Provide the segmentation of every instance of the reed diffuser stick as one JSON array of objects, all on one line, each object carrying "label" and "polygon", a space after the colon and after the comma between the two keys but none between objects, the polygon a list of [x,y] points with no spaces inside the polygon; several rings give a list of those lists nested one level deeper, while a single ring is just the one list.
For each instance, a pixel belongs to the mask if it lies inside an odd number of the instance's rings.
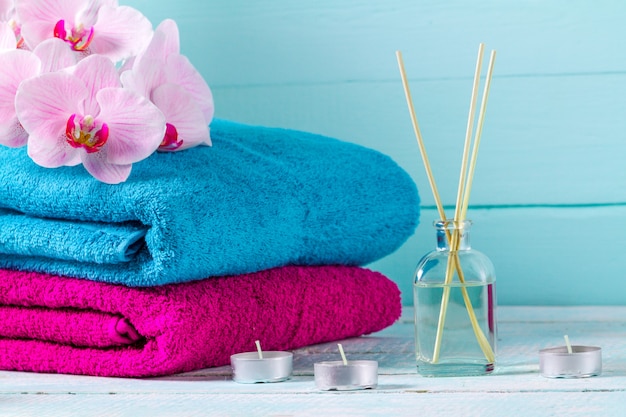
[{"label": "reed diffuser stick", "polygon": [[461,219],[465,220],[466,218],[475,169],[478,151],[482,133],[488,98],[490,90],[491,82],[496,55],[496,51],[492,49],[490,56],[488,67],[479,114],[470,164],[466,181],[461,213]]},{"label": "reed diffuser stick", "polygon": [[437,208],[440,218],[444,221],[446,220],[446,216],[435,181],[430,164],[426,151],[415,112],[413,103],[403,61],[402,54],[400,51],[396,51],[396,55],[400,72],[406,99],[414,131],[427,176],[429,183]]},{"label": "reed diffuser stick", "polygon": [[[484,50],[484,43],[479,44],[479,45],[474,77],[464,144],[454,216],[454,222],[456,226],[449,241],[450,255],[447,260],[446,273],[443,290],[434,348],[433,353],[433,362],[438,363],[447,312],[451,288],[450,287],[454,274],[455,266],[458,272],[459,282],[464,283],[464,276],[461,272],[460,263],[458,259],[458,249],[461,238],[459,229],[463,197],[465,190],[468,166],[472,137],[473,127],[476,111],[476,106],[478,95]],[[465,287],[461,287],[467,309],[470,314],[470,318],[475,317],[471,301]],[[478,326],[480,332],[476,333],[477,339],[482,349],[487,357],[489,351],[485,352],[484,342],[486,339]]]},{"label": "reed diffuser stick", "polygon": [[476,109],[482,64],[484,52],[484,45],[482,42],[479,47],[475,71],[471,97],[463,152],[457,196],[455,208],[454,220],[458,222],[461,216],[461,209],[466,182],[467,174],[467,168],[469,157]]},{"label": "reed diffuser stick", "polygon": [[[407,103],[414,130],[431,188],[440,217],[443,222],[447,221],[445,214],[432,172],[415,113],[401,52],[396,50],[396,55],[399,67]],[[470,318],[471,323],[477,339],[488,360],[493,361],[494,357],[492,350],[478,323],[471,304],[467,291],[464,287],[463,296]],[[461,281],[464,282],[464,277],[458,257],[458,252],[454,255],[455,263],[455,267]],[[448,230],[446,230],[446,237],[450,243],[451,236]]]},{"label": "reed diffuser stick", "polygon": [[[478,152],[487,105],[495,61],[496,51],[492,50],[489,60],[489,66],[485,83],[478,119],[472,152],[471,160],[469,166],[463,194],[463,201],[458,219],[459,223],[465,221],[469,202],[469,198],[472,187]],[[489,342],[478,325],[473,308],[466,308],[479,344],[487,360],[491,362],[495,361],[495,356]],[[459,262],[457,254],[459,239],[453,236],[451,246],[451,250],[455,250],[455,254],[454,258],[455,262]],[[462,292],[466,307],[471,304],[467,290],[463,286],[462,289],[466,290]],[[446,278],[447,283],[451,282],[452,276],[450,272],[452,269],[448,267]],[[434,358],[438,358],[437,343],[435,343],[435,351]],[[465,282],[464,278],[459,272],[459,282]],[[458,200],[455,215],[455,221],[459,209]],[[437,329],[439,333],[439,327],[443,332],[443,322]],[[457,272],[461,271],[460,267],[457,267]]]},{"label": "reed diffuser stick", "polygon": [[[474,139],[471,159],[464,189],[464,195],[461,212],[459,220],[461,222],[465,221],[466,217],[476,164],[477,157],[484,121],[495,61],[496,51],[492,49],[490,57],[479,113],[477,126]],[[491,362],[495,361],[495,355],[491,346],[481,329],[478,327],[478,323],[473,309],[468,308],[467,311],[479,343],[487,360]],[[471,303],[467,291],[464,286],[463,296],[466,304]],[[464,280],[459,273],[459,280],[464,283]],[[458,252],[455,256],[456,262],[458,262]]]}]

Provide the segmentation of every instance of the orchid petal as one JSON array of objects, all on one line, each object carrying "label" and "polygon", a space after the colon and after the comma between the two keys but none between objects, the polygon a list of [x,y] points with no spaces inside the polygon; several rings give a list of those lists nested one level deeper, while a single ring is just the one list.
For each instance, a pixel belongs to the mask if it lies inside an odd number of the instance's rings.
[{"label": "orchid petal", "polygon": [[152,36],[150,41],[144,50],[142,50],[139,54],[135,56],[134,61],[132,64],[131,69],[136,69],[136,66],[140,63],[145,59],[154,60],[161,62],[165,62],[167,56],[163,51],[165,44],[167,41],[165,35],[161,32],[155,31]]},{"label": "orchid petal", "polygon": [[32,53],[28,51],[14,49],[10,51],[0,54],[0,122],[4,122],[12,118],[15,114],[15,106],[14,102],[16,93],[19,85],[25,79],[30,78],[38,74],[41,65],[39,59]]},{"label": "orchid petal", "polygon": [[89,91],[89,95],[85,101],[84,106],[84,113],[96,117],[100,111],[100,107],[96,101],[96,96],[97,92],[104,88],[111,87],[121,87],[121,82],[117,71],[112,61],[105,57],[97,55],[91,55],[78,63],[73,69],[73,75],[82,81]]},{"label": "orchid petal", "polygon": [[118,72],[121,74],[126,71],[131,70],[133,66],[136,59],[136,56],[132,56],[124,60],[123,61],[119,67]]},{"label": "orchid petal", "polygon": [[157,87],[167,82],[166,72],[163,67],[162,61],[145,58],[138,61],[131,72],[132,73],[125,76],[125,87],[133,88],[137,92],[149,98],[153,90]]},{"label": "orchid petal", "polygon": [[148,92],[142,78],[137,76],[135,72],[131,70],[127,70],[121,73],[120,78],[123,88],[127,89],[141,95],[145,97],[149,97],[149,90]]},{"label": "orchid petal", "polygon": [[214,114],[214,105],[212,93],[206,82],[200,74],[186,57],[182,55],[170,55],[167,60],[167,64],[166,69],[168,82],[182,86],[194,99],[200,107],[205,117],[206,124],[210,124]]},{"label": "orchid petal", "polygon": [[168,56],[172,54],[180,54],[179,35],[178,28],[176,22],[171,19],[166,19],[160,23],[160,24],[155,31],[151,41],[144,51],[140,56],[140,60],[144,58],[157,60],[161,62],[165,62]]},{"label": "orchid petal", "polygon": [[5,51],[9,50],[16,49],[17,40],[14,32],[10,25],[6,22],[0,22],[0,51]]},{"label": "orchid petal", "polygon": [[165,118],[160,110],[146,98],[127,90],[119,88],[105,88],[97,93],[97,100],[101,107],[100,120],[107,123],[109,130],[109,138],[105,146],[107,153],[107,162],[120,165],[131,164],[146,158],[156,150],[160,144],[165,132]]},{"label": "orchid petal", "polygon": [[45,140],[56,141],[59,132],[64,131],[69,116],[74,113],[83,113],[80,103],[88,97],[88,91],[81,81],[69,74],[61,72],[43,74],[33,78],[23,81],[18,88],[15,99],[15,106],[19,120],[30,135],[34,135]]},{"label": "orchid petal", "polygon": [[29,48],[33,49],[40,43],[49,38],[53,37],[54,27],[59,20],[67,20],[73,23],[76,15],[77,11],[83,9],[87,0],[16,0],[15,5],[18,20],[22,23],[21,34]]},{"label": "orchid petal", "polygon": [[64,129],[60,128],[56,133],[49,134],[45,136],[40,136],[36,134],[31,134],[28,140],[27,151],[32,160],[39,165],[48,168],[56,168],[62,166],[74,166],[81,162],[79,150],[71,147],[67,142]]},{"label": "orchid petal", "polygon": [[167,60],[167,57],[172,54],[178,54],[180,51],[180,37],[178,31],[178,27],[174,21],[170,19],[165,19],[157,28],[145,50],[136,57],[133,68],[137,70],[137,66],[142,64],[144,59],[152,62],[156,62],[158,66],[163,66]]},{"label": "orchid petal", "polygon": [[189,94],[179,86],[172,84],[165,84],[154,90],[152,98],[154,103],[163,113],[166,119],[166,122],[172,124],[176,129],[178,133],[178,138],[183,141],[182,146],[176,150],[186,149],[201,144],[211,145],[208,126],[205,122],[204,116],[197,104]]},{"label": "orchid petal", "polygon": [[163,46],[163,53],[167,56],[171,54],[180,54],[180,37],[178,27],[175,21],[171,19],[164,19],[159,25],[156,30],[156,31],[165,35],[165,43],[161,46]]},{"label": "orchid petal", "polygon": [[0,123],[3,127],[0,131],[0,143],[12,147],[24,146],[24,140],[28,135],[18,123],[15,102],[16,93],[20,84],[25,79],[35,76],[39,72],[40,62],[38,58],[32,53],[28,51],[14,49],[14,50],[0,54]]},{"label": "orchid petal", "polygon": [[50,38],[41,43],[33,50],[34,54],[40,58],[42,64],[41,73],[54,72],[69,67],[76,64],[77,59],[76,55],[68,45],[67,43],[60,39],[56,38]]},{"label": "orchid petal", "polygon": [[13,12],[14,14],[14,1],[12,0],[0,0],[0,21],[6,22],[9,21],[12,17]]},{"label": "orchid petal", "polygon": [[97,21],[94,28],[96,34],[90,46],[92,53],[104,55],[115,62],[137,54],[143,50],[148,44],[152,36],[152,26],[149,20],[137,10],[127,6],[121,6],[116,8],[105,5],[100,8]]},{"label": "orchid petal", "polygon": [[104,5],[112,7],[118,7],[118,2],[115,0],[91,0],[85,3],[85,8],[81,10],[78,20],[86,26],[93,26],[97,20],[97,15],[100,8]]},{"label": "orchid petal", "polygon": [[129,176],[132,168],[132,164],[127,164],[119,165],[108,162],[109,157],[106,153],[106,149],[95,153],[88,154],[86,153],[81,154],[83,165],[85,168],[92,176],[101,181],[110,184],[117,184],[125,181]]},{"label": "orchid petal", "polygon": [[141,59],[134,64],[134,69],[122,73],[121,78],[123,86],[144,96],[150,98],[152,91],[157,87],[167,82],[166,74],[161,63],[157,61],[149,59]]},{"label": "orchid petal", "polygon": [[18,120],[17,116],[15,116],[9,121],[3,121],[0,125],[0,144],[10,147],[16,148],[21,147],[27,144],[28,139],[29,135],[28,134]]}]

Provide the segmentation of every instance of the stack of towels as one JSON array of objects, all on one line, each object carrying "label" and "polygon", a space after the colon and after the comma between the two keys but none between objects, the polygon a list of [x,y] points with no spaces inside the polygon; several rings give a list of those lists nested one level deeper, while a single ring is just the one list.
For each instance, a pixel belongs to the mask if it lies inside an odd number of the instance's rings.
[{"label": "stack of towels", "polygon": [[284,350],[376,332],[392,324],[400,315],[400,294],[396,284],[381,274],[362,267],[395,251],[414,231],[418,221],[419,200],[416,187],[406,172],[385,155],[360,146],[298,131],[250,126],[215,119],[211,126],[212,147],[198,147],[175,153],[157,153],[135,165],[127,182],[113,186],[98,182],[79,166],[48,169],[35,165],[23,149],[0,148],[0,369],[126,377],[159,376],[228,364],[231,354],[254,350],[254,340],[260,340],[264,350]]}]

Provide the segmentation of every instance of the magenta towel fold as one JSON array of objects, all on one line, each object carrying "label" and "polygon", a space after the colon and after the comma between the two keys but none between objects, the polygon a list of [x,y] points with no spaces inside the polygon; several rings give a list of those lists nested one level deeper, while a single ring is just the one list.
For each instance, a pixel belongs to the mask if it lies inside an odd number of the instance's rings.
[{"label": "magenta towel fold", "polygon": [[0,369],[122,377],[142,377],[166,375],[229,364],[231,354],[255,350],[255,340],[260,340],[264,350],[289,350],[309,345],[372,333],[391,325],[401,314],[400,293],[396,284],[381,274],[364,268],[343,266],[287,266],[249,274],[207,279],[188,283],[138,288],[44,274],[0,269]]}]

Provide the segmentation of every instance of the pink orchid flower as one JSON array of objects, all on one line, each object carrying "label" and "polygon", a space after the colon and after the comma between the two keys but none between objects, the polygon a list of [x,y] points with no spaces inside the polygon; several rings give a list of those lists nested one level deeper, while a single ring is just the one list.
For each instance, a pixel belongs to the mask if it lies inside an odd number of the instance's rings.
[{"label": "pink orchid flower", "polygon": [[104,182],[114,184],[125,181],[131,173],[132,164],[146,158],[156,150],[161,142],[165,131],[165,120],[161,111],[146,98],[121,87],[119,76],[112,61],[102,55],[93,55],[83,59],[74,66],[62,71],[42,74],[22,82],[17,91],[15,102],[18,118],[29,135],[28,144],[28,154],[39,165],[49,168],[82,164],[91,175]]},{"label": "pink orchid flower", "polygon": [[0,54],[0,144],[11,147],[20,147],[26,145],[28,138],[28,134],[24,129],[18,119],[15,108],[15,97],[19,84],[27,79],[46,72],[52,72],[76,64],[75,56],[63,41],[56,39],[50,39],[40,44],[33,52],[19,49],[14,49]]},{"label": "pink orchid flower", "polygon": [[209,125],[213,117],[214,107],[211,90],[202,77],[186,57],[180,54],[178,28],[173,20],[168,19],[162,22],[157,28],[147,49],[134,59],[131,70],[123,72],[121,78],[125,87],[136,91],[151,100],[165,114],[167,125],[166,132],[159,150],[164,151],[182,150],[199,145],[211,145]]},{"label": "pink orchid flower", "polygon": [[32,49],[47,38],[56,37],[65,41],[78,53],[83,55],[98,54],[103,55],[116,62],[137,54],[146,47],[152,36],[152,26],[148,19],[137,10],[127,6],[119,6],[117,0],[16,0],[15,4],[18,18],[22,24],[21,33],[27,45]]}]

